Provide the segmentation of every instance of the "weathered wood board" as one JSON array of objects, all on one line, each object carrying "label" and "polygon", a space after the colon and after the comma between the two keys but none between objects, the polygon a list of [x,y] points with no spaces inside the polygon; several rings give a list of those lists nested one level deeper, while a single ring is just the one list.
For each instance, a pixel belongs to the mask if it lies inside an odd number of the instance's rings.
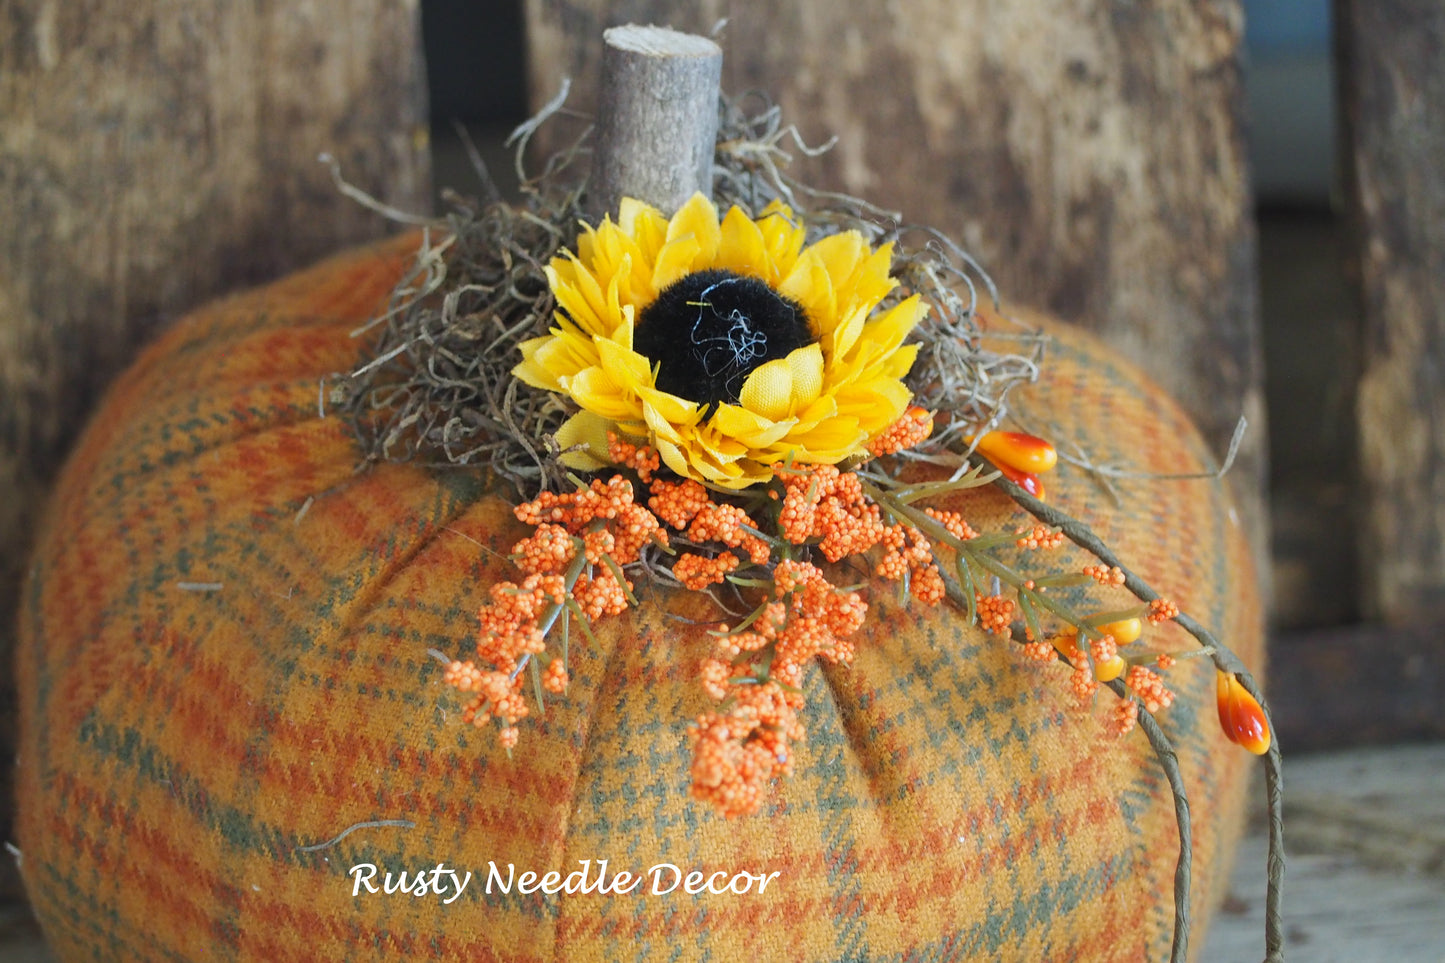
[{"label": "weathered wood board", "polygon": [[[1256,288],[1256,242],[1243,141],[1240,2],[1169,0],[1147,4],[1100,4],[1084,0],[1034,0],[1004,4],[972,0],[812,0],[779,6],[748,0],[712,0],[681,6],[649,0],[526,0],[532,106],[552,98],[565,75],[575,80],[569,107],[594,110],[601,28],[635,20],[708,34],[726,17],[716,38],[724,49],[724,92],[762,91],[773,97],[811,145],[838,136],[837,148],[817,158],[798,157],[793,170],[814,185],[847,191],[958,237],[996,278],[1008,301],[1035,305],[1094,328],[1169,387],[1197,420],[1221,457],[1241,413],[1252,423],[1233,475],[1244,524],[1255,534],[1263,573],[1267,536],[1264,505],[1265,432]],[[544,126],[538,148],[557,147]]]},{"label": "weathered wood board", "polygon": [[1445,620],[1445,282],[1445,70],[1445,6],[1408,0],[1339,0],[1336,5],[1345,124],[1346,194],[1353,227],[1352,243],[1363,294],[1362,370],[1358,393],[1363,548],[1361,570],[1365,582],[1367,614],[1394,625]]},{"label": "weathered wood board", "polygon": [[[1445,742],[1285,757],[1287,866],[1284,893],[1286,959],[1325,963],[1440,963],[1445,960]],[[1261,959],[1267,842],[1262,825],[1248,834],[1236,856],[1229,897],[1214,920],[1200,956],[1201,963],[1234,963]]]},{"label": "weathered wood board", "polygon": [[[262,5],[208,0],[179,5],[147,0],[110,5],[93,0],[0,0],[0,514],[0,660],[10,661],[14,600],[28,539],[48,482],[91,405],[144,339],[176,315],[222,292],[294,270],[337,247],[387,233],[393,227],[339,193],[317,155],[324,150],[338,158],[347,179],[396,207],[425,213],[430,207],[424,81],[417,0],[308,0]],[[9,673],[0,673],[0,753],[8,758],[12,720]],[[10,766],[0,769],[0,826],[8,826]]]}]

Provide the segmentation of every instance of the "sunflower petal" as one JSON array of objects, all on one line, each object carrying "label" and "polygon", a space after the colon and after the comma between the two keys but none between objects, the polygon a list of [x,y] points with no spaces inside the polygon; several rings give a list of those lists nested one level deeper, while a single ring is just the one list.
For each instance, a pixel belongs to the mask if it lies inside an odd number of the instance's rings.
[{"label": "sunflower petal", "polygon": [[512,374],[531,386],[552,391],[562,390],[556,375],[549,367],[537,359],[537,355],[555,344],[558,339],[554,336],[544,336],[523,341],[519,346],[524,359],[512,368]]},{"label": "sunflower petal", "polygon": [[646,357],[609,339],[598,338],[596,342],[601,367],[616,384],[636,386],[650,381],[651,375],[650,363]]},{"label": "sunflower petal", "polygon": [[775,283],[792,269],[805,243],[806,232],[790,208],[775,199],[765,208],[757,222],[769,257],[778,271],[778,277],[770,283]]},{"label": "sunflower petal", "polygon": [[646,383],[637,387],[637,393],[644,403],[657,411],[660,417],[675,425],[691,425],[697,421],[699,410],[698,403],[654,388],[650,378]]},{"label": "sunflower petal", "polygon": [[607,431],[616,429],[612,422],[587,411],[581,411],[569,418],[554,435],[558,445],[564,449],[580,445],[586,448],[566,453],[561,457],[562,462],[570,468],[587,471],[600,470],[612,463],[605,457],[608,450]]},{"label": "sunflower petal", "polygon": [[524,360],[513,369],[513,373],[531,385],[555,391],[562,391],[563,380],[586,368],[597,364],[599,360],[592,336],[581,333],[567,323],[553,330],[553,336],[530,339],[520,345]]},{"label": "sunflower petal", "polygon": [[[579,222],[582,230],[577,239],[577,261],[584,264],[592,264],[595,255],[596,243],[596,228],[585,222]],[[604,217],[603,226],[608,225],[608,220]]]},{"label": "sunflower petal", "polygon": [[655,208],[642,201],[629,197],[623,197],[619,205],[619,216],[617,224],[620,231],[633,238],[642,252],[649,257],[654,257],[665,242],[668,224],[667,219]]},{"label": "sunflower petal", "polygon": [[701,243],[691,235],[674,240],[669,240],[659,252],[653,267],[651,280],[653,288],[659,293],[681,278],[695,270],[694,264],[700,260]]},{"label": "sunflower petal", "polygon": [[660,437],[653,438],[653,443],[662,461],[671,470],[682,477],[693,477],[688,459],[679,442]]},{"label": "sunflower petal", "polygon": [[928,307],[916,293],[884,313],[866,326],[864,338],[872,351],[879,354],[895,350],[912,330],[926,315]]},{"label": "sunflower petal", "polygon": [[854,417],[862,424],[870,435],[882,430],[902,415],[912,397],[908,388],[899,380],[864,380],[840,392],[837,396],[839,415]]},{"label": "sunflower petal", "polygon": [[840,415],[820,422],[812,431],[791,434],[786,441],[814,457],[825,455],[831,460],[838,461],[850,454],[867,438],[867,432],[861,428],[857,418]]},{"label": "sunflower petal", "polygon": [[564,268],[558,266],[556,259],[545,269],[558,305],[577,326],[590,333],[606,336],[616,324],[606,318],[607,300],[595,276],[585,267],[578,263],[570,273],[570,278],[564,276]]},{"label": "sunflower petal", "polygon": [[837,289],[851,288],[862,262],[868,254],[868,245],[858,231],[845,231],[821,238],[808,249],[818,257]]},{"label": "sunflower petal", "polygon": [[755,277],[771,285],[778,282],[778,271],[768,254],[763,233],[759,226],[738,207],[732,207],[722,221],[720,231],[720,240],[715,267],[732,271],[741,275]]},{"label": "sunflower petal", "polygon": [[795,412],[817,399],[824,385],[824,361],[821,345],[814,343],[797,349],[786,356],[792,375],[792,394],[790,402],[790,412]]},{"label": "sunflower petal", "polygon": [[813,247],[802,253],[792,268],[779,284],[778,289],[779,293],[801,304],[804,308],[819,334],[825,336],[835,325],[837,304],[831,278]]},{"label": "sunflower petal", "polygon": [[910,371],[915,360],[920,346],[917,342],[899,347],[880,366],[879,371],[882,376],[894,379],[901,379]]},{"label": "sunflower petal", "polygon": [[790,409],[793,393],[793,369],[787,358],[779,358],[759,366],[748,375],[739,392],[739,400],[743,407],[765,418],[775,421],[787,418]]},{"label": "sunflower petal", "polygon": [[830,394],[823,394],[798,412],[796,431],[801,432],[809,431],[824,419],[834,417],[837,413],[837,404],[835,398]]},{"label": "sunflower petal", "polygon": [[698,241],[700,264],[710,265],[715,262],[720,242],[720,226],[716,208],[703,194],[697,192],[674,214],[668,225],[667,240],[671,242],[689,235]]},{"label": "sunflower petal", "polygon": [[854,305],[865,305],[869,311],[887,294],[900,284],[889,273],[892,261],[892,242],[880,246],[879,249],[865,256],[859,263],[857,272],[851,280],[849,295]]},{"label": "sunflower petal", "polygon": [[631,393],[616,382],[600,367],[590,367],[563,381],[565,389],[577,404],[586,410],[614,421],[634,419],[638,416],[640,406],[627,396]]},{"label": "sunflower petal", "polygon": [[827,356],[838,366],[849,359],[852,350],[863,333],[868,312],[867,308],[859,307],[842,314],[836,321],[836,326],[822,335],[822,342],[825,347]]},{"label": "sunflower petal", "polygon": [[796,425],[793,419],[775,421],[739,406],[725,403],[717,406],[708,423],[718,432],[736,440],[749,448],[758,449],[769,447],[787,434]]}]

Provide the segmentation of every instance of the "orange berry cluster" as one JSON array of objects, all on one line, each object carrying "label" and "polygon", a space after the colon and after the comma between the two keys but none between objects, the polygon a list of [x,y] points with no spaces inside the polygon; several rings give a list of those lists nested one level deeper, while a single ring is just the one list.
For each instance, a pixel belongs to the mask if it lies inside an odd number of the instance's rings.
[{"label": "orange berry cluster", "polygon": [[1141,664],[1130,667],[1125,679],[1125,684],[1138,695],[1149,712],[1154,713],[1171,705],[1174,699],[1174,693],[1168,689],[1159,675]]},{"label": "orange berry cluster", "polygon": [[1006,636],[1010,634],[1016,604],[1013,599],[1000,595],[985,596],[975,592],[975,604],[979,625],[986,631],[996,634]]},{"label": "orange berry cluster", "polygon": [[893,525],[886,527],[882,541],[886,549],[883,559],[875,566],[875,573],[894,582],[908,576],[910,593],[925,604],[936,605],[945,597],[946,588],[934,557],[930,541],[915,527],[903,525]]},{"label": "orange berry cluster", "polygon": [[651,482],[652,474],[660,469],[660,454],[650,446],[638,446],[621,439],[614,431],[608,431],[608,456],[613,463],[634,469],[644,483]]},{"label": "orange berry cluster", "polygon": [[855,474],[841,472],[834,464],[798,467],[782,475],[784,491],[778,522],[781,535],[792,544],[803,544],[817,538],[819,549],[828,561],[836,562],[847,556],[866,552],[883,537],[884,526],[878,506],[864,495],[861,482]]},{"label": "orange berry cluster", "polygon": [[[667,534],[651,511],[634,501],[632,484],[620,474],[605,481],[595,479],[589,487],[566,493],[544,492],[535,500],[521,504],[514,509],[515,516],[525,524],[537,526],[539,531],[548,526],[560,526],[568,535],[576,536],[605,531],[607,536],[594,536],[606,540],[606,554],[620,566],[637,561],[642,548],[655,540],[662,544],[667,543]],[[561,553],[548,549],[542,549],[544,570],[560,571],[567,563],[556,564]],[[514,556],[528,557],[536,536],[518,542],[513,550]],[[576,554],[567,552],[568,562]]]},{"label": "orange berry cluster", "polygon": [[752,814],[761,807],[768,783],[775,777],[790,774],[793,765],[788,743],[803,739],[803,730],[787,692],[774,682],[737,687],[732,708],[726,713],[708,713],[698,717],[694,731],[694,754],[691,770],[693,798],[712,804],[722,816],[731,817]]},{"label": "orange berry cluster", "polygon": [[698,674],[708,696],[725,704],[727,709],[699,716],[694,727],[693,797],[712,803],[725,817],[749,814],[760,808],[768,781],[791,772],[790,743],[805,738],[796,714],[805,702],[800,687],[804,667],[815,657],[831,662],[849,662],[855,653],[850,637],[864,624],[868,606],[857,593],[836,588],[815,565],[802,561],[784,560],[775,567],[773,600],[764,604],[762,612],[749,628],[720,637],[713,656],[703,661]]},{"label": "orange berry cluster", "polygon": [[522,680],[516,667],[523,660],[540,655],[545,648],[539,620],[549,607],[561,604],[566,592],[563,578],[555,575],[531,574],[521,584],[501,582],[490,589],[490,603],[480,610],[477,655],[493,668],[485,671],[472,661],[455,661],[449,664],[443,675],[444,682],[475,696],[463,711],[463,721],[480,727],[495,717],[503,726],[500,735],[505,742],[516,738],[506,732],[529,713],[521,690]]},{"label": "orange berry cluster", "polygon": [[[1099,680],[1084,651],[1079,645],[1077,635],[1065,634],[1055,639],[1052,648],[1067,658],[1072,666],[1069,683],[1074,709],[1083,710],[1089,706],[1099,686]],[[1112,639],[1108,642],[1112,647]]]},{"label": "orange berry cluster", "polygon": [[480,609],[476,650],[479,661],[452,662],[443,674],[444,683],[475,696],[463,711],[464,721],[480,727],[494,718],[503,723],[498,738],[510,750],[518,740],[517,722],[529,713],[522,691],[522,670],[532,658],[543,664],[542,685],[549,691],[563,693],[570,679],[562,659],[546,657],[545,635],[571,602],[589,621],[626,610],[631,583],[617,580],[620,566],[638,561],[642,548],[653,541],[666,545],[668,534],[651,512],[634,501],[631,483],[618,476],[569,493],[546,493],[513,509],[518,520],[535,527],[533,533],[514,544],[511,558],[526,575],[521,584],[505,581],[491,587],[488,603]]},{"label": "orange berry cluster", "polygon": [[[779,533],[792,544],[804,544],[816,539],[819,551],[829,562],[864,553],[881,544],[886,551],[875,567],[877,574],[894,581],[909,577],[911,594],[928,605],[936,604],[944,598],[945,588],[927,538],[913,526],[884,523],[879,507],[866,496],[858,477],[829,464],[792,469],[781,476],[784,490],[778,517]],[[965,521],[954,515],[962,530],[970,531]]]},{"label": "orange berry cluster", "polygon": [[694,553],[684,553],[673,563],[672,573],[686,588],[696,591],[703,590],[711,585],[721,583],[729,573],[737,569],[740,560],[731,552],[724,552],[713,559]]},{"label": "orange berry cluster", "polygon": [[932,413],[918,406],[910,406],[901,417],[882,432],[869,441],[866,446],[870,453],[879,457],[893,454],[912,447],[923,441],[931,434],[933,426],[933,417]]},{"label": "orange berry cluster", "polygon": [[651,493],[648,504],[657,517],[676,529],[685,531],[687,539],[700,543],[715,541],[731,548],[743,548],[753,564],[765,564],[772,555],[767,543],[752,532],[752,519],[738,506],[713,502],[704,486],[693,480],[671,482],[659,479],[651,482],[649,489]]},{"label": "orange berry cluster", "polygon": [[1117,566],[1111,567],[1100,564],[1085,565],[1081,570],[1083,574],[1092,578],[1101,585],[1118,587],[1124,585],[1126,580],[1123,570]]},{"label": "orange berry cluster", "polygon": [[1121,699],[1115,704],[1110,718],[1106,726],[1106,733],[1117,738],[1126,735],[1133,730],[1137,723],[1139,707],[1139,703],[1132,699]]},{"label": "orange berry cluster", "polygon": [[925,508],[925,514],[941,523],[950,534],[961,541],[967,541],[978,537],[978,534],[960,514],[956,512],[931,508]]},{"label": "orange berry cluster", "polygon": [[1059,547],[1065,542],[1065,537],[1062,531],[1056,531],[1043,524],[1037,524],[1029,528],[1022,528],[1016,531],[1017,538],[1015,543],[1018,548],[1025,549],[1054,549]]},{"label": "orange berry cluster", "polygon": [[1166,598],[1156,598],[1150,602],[1146,619],[1152,624],[1157,625],[1177,618],[1180,613],[1179,607],[1172,601]]}]

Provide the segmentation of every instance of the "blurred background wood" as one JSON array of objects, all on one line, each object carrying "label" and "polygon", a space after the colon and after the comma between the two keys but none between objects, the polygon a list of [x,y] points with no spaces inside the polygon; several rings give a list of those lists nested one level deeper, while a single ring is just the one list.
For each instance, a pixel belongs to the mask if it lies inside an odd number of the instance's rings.
[{"label": "blurred background wood", "polygon": [[[1239,0],[1168,0],[1144,5],[1102,5],[1084,0],[1032,0],[1005,5],[937,0],[808,0],[779,7],[754,0],[713,0],[683,6],[654,0],[526,0],[531,105],[538,107],[555,94],[564,75],[577,80],[569,106],[592,112],[600,30],[622,22],[652,22],[705,34],[727,17],[717,38],[725,49],[724,92],[766,91],[812,145],[837,135],[838,146],[817,158],[799,157],[792,171],[816,186],[847,191],[958,237],[994,276],[1007,300],[1037,305],[1094,329],[1170,388],[1196,419],[1221,459],[1241,413],[1252,424],[1232,476],[1243,522],[1255,535],[1260,571],[1267,574],[1266,443],[1256,285],[1256,242],[1243,136],[1240,50],[1243,22]],[[543,129],[538,151],[562,146]]]},{"label": "blurred background wood", "polygon": [[1337,0],[1350,246],[1363,296],[1363,352],[1358,403],[1360,469],[1364,484],[1362,566],[1367,614],[1396,626],[1445,621],[1445,283],[1445,70],[1445,6],[1408,0]]},{"label": "blurred background wood", "polygon": [[1401,626],[1367,623],[1276,632],[1271,639],[1268,697],[1281,744],[1293,751],[1314,751],[1414,740],[1445,740],[1445,632],[1445,622]]},{"label": "blurred background wood", "polygon": [[[218,294],[289,272],[339,247],[390,232],[393,226],[339,193],[316,155],[333,153],[349,180],[393,206],[424,213],[431,210],[425,84],[417,0],[303,0],[275,5],[203,0],[178,6],[153,0],[124,3],[0,0],[0,314],[0,614],[0,660],[9,665],[16,595],[27,542],[49,482],[90,407],[144,339],[182,312]],[[0,750],[9,758],[14,717],[10,672],[0,674]],[[9,828],[9,767],[0,768],[0,836]],[[9,859],[0,860],[0,891],[16,891]]]}]

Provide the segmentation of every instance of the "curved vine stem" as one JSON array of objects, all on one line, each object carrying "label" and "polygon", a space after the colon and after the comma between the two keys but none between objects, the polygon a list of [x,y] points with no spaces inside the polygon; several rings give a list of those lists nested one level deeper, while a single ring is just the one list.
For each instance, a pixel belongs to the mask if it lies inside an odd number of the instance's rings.
[{"label": "curved vine stem", "polygon": [[[1283,790],[1282,761],[1272,715],[1254,679],[1240,659],[1193,618],[1182,613],[1174,620],[1200,642],[1219,670],[1234,673],[1248,692],[1258,701],[1274,736],[1265,757],[1266,791],[1269,831],[1265,933],[1265,963],[1283,963],[1282,883],[1285,871],[1285,856],[1283,838]],[[993,483],[1021,507],[1043,523],[1059,529],[1071,541],[1110,567],[1116,567],[1124,573],[1125,587],[1142,601],[1149,602],[1159,597],[1155,591],[1123,564],[1093,531],[1084,523],[1036,498],[1006,478],[1000,477]],[[1188,886],[1188,839],[1181,826],[1180,870],[1184,873],[1186,891]],[[1178,873],[1176,873],[1176,950],[1178,946],[1179,907]],[[1169,763],[1156,745],[1156,750],[1169,775]],[[1182,790],[1176,790],[1176,813],[1178,808]],[[1149,713],[1140,713],[1139,719],[1142,726]],[[1170,774],[1171,788],[1176,783]]]},{"label": "curved vine stem", "polygon": [[[1191,812],[1177,755],[1172,743],[1152,715],[1141,706],[1137,718],[1138,725],[1144,732],[1159,761],[1169,783],[1174,804],[1179,841],[1179,855],[1176,866],[1174,882],[1174,930],[1170,957],[1171,963],[1182,963],[1188,959],[1188,946],[1191,926],[1190,909],[1192,871],[1192,829]],[[1121,698],[1133,699],[1122,682],[1115,680],[1105,684]]]}]

